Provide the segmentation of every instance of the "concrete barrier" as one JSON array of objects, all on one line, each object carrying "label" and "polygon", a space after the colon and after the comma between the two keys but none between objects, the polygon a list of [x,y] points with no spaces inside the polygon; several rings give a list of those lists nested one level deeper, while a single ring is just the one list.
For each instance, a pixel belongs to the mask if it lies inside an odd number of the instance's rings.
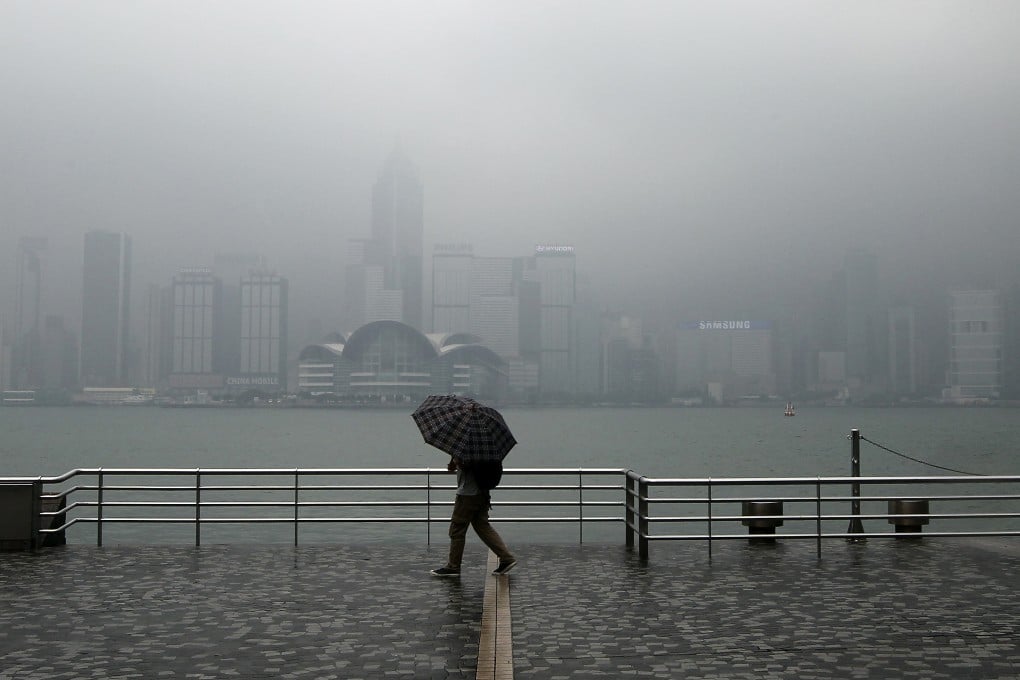
[{"label": "concrete barrier", "polygon": [[39,547],[39,537],[41,502],[41,482],[29,481],[0,481],[0,550],[33,550]]}]

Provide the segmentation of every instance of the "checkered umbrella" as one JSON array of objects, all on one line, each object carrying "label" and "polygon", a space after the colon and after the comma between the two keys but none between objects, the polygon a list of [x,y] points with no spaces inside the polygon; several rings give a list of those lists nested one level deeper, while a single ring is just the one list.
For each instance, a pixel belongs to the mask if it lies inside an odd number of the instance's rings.
[{"label": "checkered umbrella", "polygon": [[422,434],[425,442],[449,454],[462,462],[501,461],[517,443],[500,413],[493,408],[485,406],[470,398],[456,395],[433,395],[426,398],[411,415]]}]

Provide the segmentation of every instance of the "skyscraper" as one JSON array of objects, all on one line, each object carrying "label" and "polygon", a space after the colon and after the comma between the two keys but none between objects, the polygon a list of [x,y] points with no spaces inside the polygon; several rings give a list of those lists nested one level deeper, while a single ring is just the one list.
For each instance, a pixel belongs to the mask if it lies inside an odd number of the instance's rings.
[{"label": "skyscraper", "polygon": [[241,320],[240,371],[238,376],[227,376],[227,386],[260,387],[275,391],[286,390],[288,281],[278,275],[266,272],[253,272],[241,280]]},{"label": "skyscraper", "polygon": [[573,246],[538,245],[535,249],[533,268],[525,273],[525,278],[540,284],[540,391],[545,394],[572,394],[575,390],[574,384],[573,345],[573,318],[575,299],[575,254]]},{"label": "skyscraper", "polygon": [[99,387],[126,386],[129,332],[131,240],[126,234],[98,231],[85,234],[84,249],[82,299],[82,324],[80,352],[80,382],[83,387]]},{"label": "skyscraper", "polygon": [[266,258],[254,253],[232,252],[218,252],[214,255],[212,273],[221,283],[221,305],[215,320],[215,334],[214,363],[218,370],[229,376],[241,372],[241,345],[242,307],[241,294],[242,280],[253,272],[266,271]]},{"label": "skyscraper", "polygon": [[400,320],[418,329],[423,330],[423,186],[413,164],[398,149],[390,155],[373,189],[372,204],[372,238],[378,250],[366,264],[383,266],[385,289],[402,291]]},{"label": "skyscraper", "polygon": [[484,344],[506,360],[521,355],[520,313],[520,289],[528,258],[494,257],[475,257],[469,244],[437,244],[433,255],[432,326],[434,332],[468,332],[480,338]]},{"label": "skyscraper", "polygon": [[16,313],[14,320],[12,359],[13,384],[20,388],[41,387],[43,378],[42,353],[42,328],[41,321],[44,254],[48,246],[46,238],[23,237],[18,240],[17,263]]},{"label": "skyscraper", "polygon": [[852,249],[845,255],[845,296],[844,300],[846,343],[845,342],[847,379],[877,388],[886,375],[888,316],[882,300],[882,290],[880,286],[878,257],[865,249]]},{"label": "skyscraper", "polygon": [[371,321],[386,319],[401,321],[424,331],[423,304],[423,189],[414,166],[398,149],[390,155],[373,188],[371,238],[349,240],[348,260],[345,271],[346,302],[344,324],[353,329]]},{"label": "skyscraper", "polygon": [[950,294],[950,356],[948,397],[953,400],[986,399],[999,398],[1003,381],[1003,333],[1004,325],[1002,299],[997,290],[972,290],[968,291],[955,291]]},{"label": "skyscraper", "polygon": [[915,312],[912,307],[901,306],[889,309],[889,363],[890,389],[896,394],[914,394],[917,390],[916,329]]},{"label": "skyscraper", "polygon": [[519,327],[519,300],[517,296],[515,275],[518,269],[513,258],[501,257],[484,257],[475,259],[472,263],[470,299],[470,332],[482,338],[487,346],[502,357],[520,356]]},{"label": "skyscraper", "polygon": [[344,321],[347,329],[354,329],[372,321],[385,320],[401,320],[403,316],[403,291],[387,285],[387,269],[382,263],[386,261],[380,243],[371,239],[350,239],[348,246],[348,260],[345,271],[346,303]]},{"label": "skyscraper", "polygon": [[172,279],[172,362],[168,386],[179,392],[202,390],[215,394],[245,392],[252,389],[268,392],[278,392],[286,389],[288,281],[264,268],[252,270],[237,279],[236,295],[226,295],[229,288],[209,267],[182,268]]},{"label": "skyscraper", "polygon": [[472,285],[473,260],[472,247],[468,244],[436,244],[432,261],[432,312],[431,331],[436,332],[462,332],[470,329],[470,312]]},{"label": "skyscraper", "polygon": [[170,381],[171,387],[191,389],[198,388],[222,388],[222,368],[216,365],[218,337],[216,331],[222,304],[222,283],[207,267],[182,268],[172,280],[173,317],[172,363]]},{"label": "skyscraper", "polygon": [[148,284],[145,294],[145,323],[142,354],[142,385],[149,387],[165,387],[165,382],[172,369],[173,325],[173,289],[169,287],[162,287],[156,284]]}]

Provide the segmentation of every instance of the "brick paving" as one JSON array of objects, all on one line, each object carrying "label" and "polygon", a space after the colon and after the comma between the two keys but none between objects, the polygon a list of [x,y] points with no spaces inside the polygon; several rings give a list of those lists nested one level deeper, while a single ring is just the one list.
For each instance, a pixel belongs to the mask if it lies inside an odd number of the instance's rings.
[{"label": "brick paving", "polygon": [[[819,563],[812,542],[790,541],[771,546],[734,541],[716,544],[710,561],[703,543],[654,544],[648,564],[616,544],[514,545],[521,563],[508,577],[512,617],[513,673],[516,678],[909,678],[1020,678],[1020,539],[979,542],[961,539],[873,540],[862,546],[828,541]],[[444,562],[445,546],[379,544],[331,546],[67,546],[30,553],[0,553],[0,680],[71,678],[475,678],[486,577],[486,555],[470,540],[461,580],[429,577],[428,569]]]}]

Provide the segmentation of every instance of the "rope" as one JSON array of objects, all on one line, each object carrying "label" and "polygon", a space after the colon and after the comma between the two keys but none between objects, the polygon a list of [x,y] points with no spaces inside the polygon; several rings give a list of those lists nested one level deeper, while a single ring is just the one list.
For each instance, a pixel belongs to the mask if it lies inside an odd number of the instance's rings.
[{"label": "rope", "polygon": [[942,466],[909,456],[889,448],[883,445],[868,439],[861,434],[860,439],[869,443],[883,450],[911,461],[935,468],[964,475],[977,476],[987,476],[981,473],[976,473],[964,471]]}]

